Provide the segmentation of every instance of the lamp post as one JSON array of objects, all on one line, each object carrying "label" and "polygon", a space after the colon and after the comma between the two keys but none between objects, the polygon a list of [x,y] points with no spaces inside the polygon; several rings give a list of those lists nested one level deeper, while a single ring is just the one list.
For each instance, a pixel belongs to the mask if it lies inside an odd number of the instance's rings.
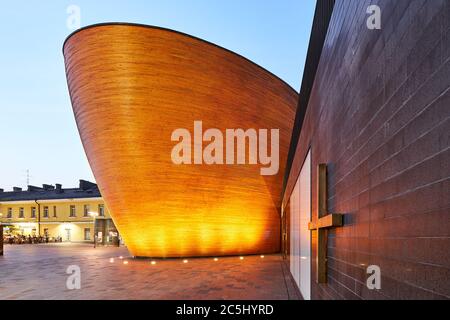
[{"label": "lamp post", "polygon": [[98,213],[96,212],[89,212],[89,214],[92,218],[93,216],[93,224],[94,240],[94,248],[96,248],[97,239],[96,228],[96,218],[98,215]]},{"label": "lamp post", "polygon": [[4,214],[0,213],[0,256],[3,256],[3,227],[1,219],[2,219],[3,215]]}]

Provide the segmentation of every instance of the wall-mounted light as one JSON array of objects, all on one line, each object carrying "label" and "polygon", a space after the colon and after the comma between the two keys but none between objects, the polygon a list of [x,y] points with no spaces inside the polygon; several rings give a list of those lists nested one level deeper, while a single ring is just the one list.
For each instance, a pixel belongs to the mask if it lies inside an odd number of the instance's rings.
[{"label": "wall-mounted light", "polygon": [[64,222],[65,223],[61,223],[63,224],[61,225],[63,229],[72,229],[72,223]]},{"label": "wall-mounted light", "polygon": [[21,223],[17,223],[17,226],[24,228],[31,228],[36,227],[37,224],[36,223],[28,222],[19,222]]}]

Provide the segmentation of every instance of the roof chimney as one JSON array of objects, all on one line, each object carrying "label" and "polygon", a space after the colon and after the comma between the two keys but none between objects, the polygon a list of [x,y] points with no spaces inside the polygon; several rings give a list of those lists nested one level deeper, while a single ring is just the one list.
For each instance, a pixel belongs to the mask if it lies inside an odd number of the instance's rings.
[{"label": "roof chimney", "polygon": [[62,186],[61,184],[55,184],[56,186],[56,193],[63,193]]},{"label": "roof chimney", "polygon": [[39,191],[43,189],[41,188],[36,186],[30,185],[28,185],[28,189],[26,189],[30,192],[31,191]]},{"label": "roof chimney", "polygon": [[85,180],[79,180],[79,189],[84,190],[93,189],[91,188],[96,188],[97,186],[96,184]]},{"label": "roof chimney", "polygon": [[22,188],[18,187],[13,187],[13,192],[21,192],[22,190]]},{"label": "roof chimney", "polygon": [[43,184],[43,189],[47,191],[52,190],[54,190],[54,186],[53,185]]}]

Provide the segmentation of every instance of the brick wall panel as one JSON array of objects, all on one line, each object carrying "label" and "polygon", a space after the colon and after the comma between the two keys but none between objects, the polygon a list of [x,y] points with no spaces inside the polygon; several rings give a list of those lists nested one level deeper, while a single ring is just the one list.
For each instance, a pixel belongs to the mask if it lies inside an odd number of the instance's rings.
[{"label": "brick wall panel", "polygon": [[[317,182],[315,174],[318,163],[328,163],[328,205],[330,211],[345,213],[344,227],[329,231],[328,247],[329,271],[328,284],[315,284],[316,237],[313,232],[312,297],[318,299],[450,299],[450,165],[449,137],[450,124],[450,1],[444,0],[379,1],[337,0],[306,113],[286,189],[284,203],[288,200],[308,149],[311,145],[313,170],[312,185],[312,216],[317,217]],[[382,272],[382,291],[372,291],[366,287],[366,269],[369,264],[380,265]],[[378,4],[382,10],[382,29],[370,31],[366,26],[366,10],[369,4]]]}]

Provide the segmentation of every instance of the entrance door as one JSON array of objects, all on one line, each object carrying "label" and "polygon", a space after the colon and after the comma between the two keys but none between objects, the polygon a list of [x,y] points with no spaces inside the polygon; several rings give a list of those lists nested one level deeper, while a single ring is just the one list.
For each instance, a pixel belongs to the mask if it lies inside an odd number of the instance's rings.
[{"label": "entrance door", "polygon": [[310,232],[308,228],[308,224],[311,219],[311,155],[309,151],[301,170],[300,175],[297,181],[293,192],[290,198],[290,208],[291,212],[290,217],[290,243],[291,247],[290,254],[290,266],[291,272],[305,300],[310,300],[311,292],[311,243]]},{"label": "entrance door", "polygon": [[70,242],[71,240],[71,229],[65,229],[66,233],[66,237],[65,241]]},{"label": "entrance door", "polygon": [[90,234],[90,228],[84,228],[84,240],[88,241],[89,239],[90,241],[91,235],[90,237],[91,232]]}]

